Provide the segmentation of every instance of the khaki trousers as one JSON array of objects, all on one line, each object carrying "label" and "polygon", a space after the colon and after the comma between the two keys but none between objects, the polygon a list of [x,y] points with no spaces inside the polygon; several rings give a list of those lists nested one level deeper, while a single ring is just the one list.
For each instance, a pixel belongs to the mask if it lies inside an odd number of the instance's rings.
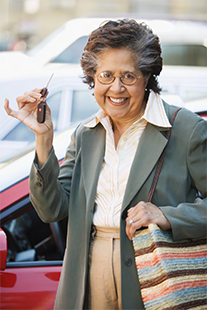
[{"label": "khaki trousers", "polygon": [[89,264],[89,309],[94,310],[101,310],[105,309],[110,310],[121,309],[121,280],[120,257],[120,236],[119,229],[114,228],[96,227],[96,231],[95,235],[92,239],[90,247]]}]

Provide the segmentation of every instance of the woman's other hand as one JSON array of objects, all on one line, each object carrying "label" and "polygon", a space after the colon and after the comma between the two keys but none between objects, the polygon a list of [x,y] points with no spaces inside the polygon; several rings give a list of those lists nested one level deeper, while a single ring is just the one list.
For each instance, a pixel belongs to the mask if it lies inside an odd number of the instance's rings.
[{"label": "woman's other hand", "polygon": [[139,229],[142,227],[147,227],[152,223],[156,224],[163,230],[167,230],[171,228],[171,224],[170,223],[161,210],[156,206],[149,202],[145,202],[141,201],[135,207],[131,208],[128,210],[128,214],[126,220],[126,233],[130,240],[132,240],[137,229]]}]

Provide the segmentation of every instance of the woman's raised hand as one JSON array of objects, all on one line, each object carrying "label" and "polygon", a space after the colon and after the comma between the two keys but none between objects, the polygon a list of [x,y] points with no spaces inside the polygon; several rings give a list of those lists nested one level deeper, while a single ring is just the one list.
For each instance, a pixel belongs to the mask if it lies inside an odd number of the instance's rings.
[{"label": "woman's raised hand", "polygon": [[35,89],[24,93],[25,94],[16,98],[18,106],[18,111],[15,111],[10,108],[8,99],[5,99],[4,107],[8,115],[18,119],[19,120],[32,130],[33,130],[36,135],[36,151],[39,169],[46,163],[52,148],[53,138],[53,126],[50,109],[46,103],[46,114],[44,123],[39,123],[37,120],[37,107],[40,101],[41,96],[41,89]]},{"label": "woman's raised hand", "polygon": [[12,110],[9,105],[9,100],[5,98],[5,102],[4,107],[8,115],[12,116],[12,117],[16,118],[22,122],[35,132],[36,135],[48,134],[49,132],[53,132],[53,125],[51,117],[51,113],[50,109],[46,103],[46,113],[45,122],[43,123],[38,123],[37,120],[37,107],[41,97],[41,89],[34,89],[34,90],[23,93],[25,94],[16,98],[16,99],[18,107],[18,111]]}]

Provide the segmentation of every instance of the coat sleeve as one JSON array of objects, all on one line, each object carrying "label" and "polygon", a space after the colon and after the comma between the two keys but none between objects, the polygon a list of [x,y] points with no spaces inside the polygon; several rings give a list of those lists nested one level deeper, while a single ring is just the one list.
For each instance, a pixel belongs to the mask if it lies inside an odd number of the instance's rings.
[{"label": "coat sleeve", "polygon": [[53,148],[47,161],[43,167],[39,169],[36,163],[37,161],[35,156],[35,158],[31,168],[29,180],[30,194],[30,199],[40,218],[45,222],[51,222],[58,221],[69,215],[68,214],[68,210],[70,201],[70,192],[72,180],[73,171],[75,163],[76,153],[76,130],[71,137],[71,141],[67,149],[65,158],[63,163],[60,168],[59,163]]},{"label": "coat sleeve", "polygon": [[169,206],[159,207],[171,223],[172,229],[173,239],[178,240],[188,238],[193,238],[202,237],[206,236],[207,228],[207,122],[201,118],[196,124],[193,129],[189,138],[187,150],[187,166],[192,182],[191,186],[195,187],[200,192],[201,196],[200,198],[196,198],[193,203],[188,203],[184,202],[179,204],[176,208]]}]

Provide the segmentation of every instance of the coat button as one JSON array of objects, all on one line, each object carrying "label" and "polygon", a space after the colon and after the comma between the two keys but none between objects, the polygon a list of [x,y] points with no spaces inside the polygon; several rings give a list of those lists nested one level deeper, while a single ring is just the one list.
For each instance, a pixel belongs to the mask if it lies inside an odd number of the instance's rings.
[{"label": "coat button", "polygon": [[39,182],[38,182],[35,184],[39,187],[41,187],[43,185]]},{"label": "coat button", "polygon": [[133,259],[129,258],[125,260],[124,263],[127,267],[130,267],[132,264],[132,260]]}]

